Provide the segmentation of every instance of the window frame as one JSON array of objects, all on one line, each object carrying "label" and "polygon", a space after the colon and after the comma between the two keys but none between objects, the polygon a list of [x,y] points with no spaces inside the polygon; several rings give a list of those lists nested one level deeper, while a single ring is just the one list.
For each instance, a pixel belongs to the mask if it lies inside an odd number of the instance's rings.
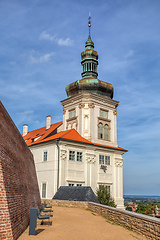
[{"label": "window frame", "polygon": [[44,162],[48,161],[48,151],[44,150],[46,151],[43,151],[43,162]]},{"label": "window frame", "polygon": [[[108,124],[105,124],[104,126],[104,140],[109,140],[109,128]],[[107,125],[107,129],[105,128]],[[105,131],[106,129],[107,131],[106,133]]]},{"label": "window frame", "polygon": [[[106,141],[110,141],[110,123],[112,121],[108,119],[108,113],[109,111],[105,109],[100,108],[99,110],[98,125],[97,124],[98,132],[98,139],[104,140]],[[103,112],[106,113],[106,117],[104,117],[100,114]],[[100,126],[101,124],[101,128]]]},{"label": "window frame", "polygon": [[74,182],[73,183],[69,182],[68,185],[68,186],[73,187],[79,187],[84,185],[82,183],[78,183]]},{"label": "window frame", "polygon": [[[42,182],[41,185],[41,193],[42,199],[46,199],[47,197],[47,182]],[[45,183],[45,189],[44,191],[43,187]],[[45,192],[45,198],[43,194],[43,193]]]},{"label": "window frame", "polygon": [[[75,109],[71,109],[67,112],[69,112],[69,119],[72,119],[76,117],[76,109],[74,108]],[[70,116],[71,112],[72,114],[74,111],[74,116]]]},{"label": "window frame", "polygon": [[[83,152],[77,151],[76,154],[76,161],[78,162],[82,162],[83,158]],[[79,161],[78,159],[79,157]]]},{"label": "window frame", "polygon": [[[69,161],[75,161],[76,158],[75,157],[76,156],[75,151],[71,150],[69,150]],[[74,156],[74,158],[74,159],[71,158]],[[73,152],[74,154],[73,156]]]},{"label": "window frame", "polygon": [[111,165],[110,156],[106,155],[105,156],[105,165],[110,166]]},{"label": "window frame", "polygon": [[[74,150],[69,150],[69,158],[68,156],[69,161],[71,161],[74,162],[72,161],[77,162],[83,162],[83,152]],[[74,152],[74,159],[72,159],[73,155]]]},{"label": "window frame", "polygon": [[[102,154],[99,154],[99,165],[111,166],[111,156]],[[107,163],[108,161],[109,163],[110,164]],[[102,164],[102,162],[103,162],[103,163]]]},{"label": "window frame", "polygon": [[106,190],[110,193],[111,193],[111,186],[109,185],[105,185]]},{"label": "window frame", "polygon": [[[108,119],[108,110],[100,108],[100,112],[99,116],[103,119]],[[106,117],[104,117],[100,114],[105,113],[106,113]]]},{"label": "window frame", "polygon": [[103,124],[104,123],[100,122],[98,124],[98,137],[99,139],[103,139]]},{"label": "window frame", "polygon": [[68,183],[69,188],[70,187],[74,187],[74,183]]}]

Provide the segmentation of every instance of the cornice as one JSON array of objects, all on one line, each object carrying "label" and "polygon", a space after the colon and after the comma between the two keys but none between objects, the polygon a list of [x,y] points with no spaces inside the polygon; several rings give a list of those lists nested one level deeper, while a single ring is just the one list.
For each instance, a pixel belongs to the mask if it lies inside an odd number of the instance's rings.
[{"label": "cornice", "polygon": [[101,95],[90,93],[81,93],[79,94],[78,94],[69,98],[62,100],[61,103],[63,106],[70,105],[77,102],[80,103],[80,102],[87,103],[90,101],[93,101],[94,103],[103,104],[109,104],[115,107],[117,107],[119,104],[119,102],[108,97]]}]

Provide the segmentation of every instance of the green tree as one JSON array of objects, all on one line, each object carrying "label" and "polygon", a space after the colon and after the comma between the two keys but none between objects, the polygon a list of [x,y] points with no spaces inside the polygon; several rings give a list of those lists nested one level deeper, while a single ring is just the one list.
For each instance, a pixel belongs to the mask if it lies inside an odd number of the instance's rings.
[{"label": "green tree", "polygon": [[116,207],[115,201],[114,200],[111,196],[109,191],[107,191],[106,187],[104,185],[100,185],[99,188],[96,193],[97,194],[98,202],[99,200],[100,204],[107,205],[112,207]]},{"label": "green tree", "polygon": [[132,207],[128,206],[126,208],[127,211],[132,211]]},{"label": "green tree", "polygon": [[141,202],[138,206],[136,211],[137,213],[146,214],[146,205],[142,203]]}]

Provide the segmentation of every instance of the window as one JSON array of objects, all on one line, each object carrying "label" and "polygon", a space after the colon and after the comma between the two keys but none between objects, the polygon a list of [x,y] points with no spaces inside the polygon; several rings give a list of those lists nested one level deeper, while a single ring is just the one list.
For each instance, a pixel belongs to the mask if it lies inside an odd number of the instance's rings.
[{"label": "window", "polygon": [[105,165],[110,165],[110,156],[105,156]]},{"label": "window", "polygon": [[101,139],[105,140],[109,140],[109,128],[110,130],[108,122],[107,125],[104,120],[103,124],[101,121],[98,125],[98,138]]},{"label": "window", "polygon": [[82,162],[83,154],[82,152],[69,151],[69,160],[73,161],[77,160],[75,161]]},{"label": "window", "polygon": [[105,186],[108,192],[110,192],[110,187],[111,186],[107,185]]},{"label": "window", "polygon": [[75,117],[75,110],[71,110],[69,113],[69,118],[71,118]]},{"label": "window", "polygon": [[83,162],[82,161],[82,152],[77,152],[77,161]]},{"label": "window", "polygon": [[107,140],[109,139],[109,135],[108,132],[109,134],[108,129],[108,124],[105,124],[104,127],[104,139]]},{"label": "window", "polygon": [[99,139],[108,140],[106,141],[110,140],[110,124],[111,120],[109,119],[108,118],[108,110],[102,109],[100,109],[99,112],[100,116],[98,118],[98,137]]},{"label": "window", "polygon": [[110,165],[110,156],[99,155],[99,164],[102,165]]},{"label": "window", "polygon": [[99,139],[103,139],[103,125],[104,124],[100,123],[98,125],[98,137]]},{"label": "window", "polygon": [[74,161],[75,161],[75,151],[69,151],[69,160]]},{"label": "window", "polygon": [[69,182],[68,186],[72,187],[75,186],[79,186],[77,187],[82,186],[82,184],[70,183]]},{"label": "window", "polygon": [[46,198],[46,183],[42,183],[42,198]]},{"label": "window", "polygon": [[68,186],[73,187],[75,185],[73,183],[69,183]]},{"label": "window", "polygon": [[43,161],[47,161],[47,152],[46,150],[43,154]]},{"label": "window", "polygon": [[104,155],[99,155],[99,164],[104,164]]},{"label": "window", "polygon": [[100,116],[103,118],[107,118],[108,116],[108,112],[106,111],[101,110],[100,112]]}]

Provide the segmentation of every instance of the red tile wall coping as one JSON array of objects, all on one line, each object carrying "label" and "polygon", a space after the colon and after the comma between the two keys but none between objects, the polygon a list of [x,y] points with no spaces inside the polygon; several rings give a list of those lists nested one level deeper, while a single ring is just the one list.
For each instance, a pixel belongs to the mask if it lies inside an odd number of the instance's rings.
[{"label": "red tile wall coping", "polygon": [[29,223],[30,207],[41,207],[41,203],[38,185],[34,162],[33,156],[23,139],[20,133],[12,120],[1,102],[0,103],[0,240],[6,239],[11,240],[11,239],[15,240],[21,235],[28,225]]},{"label": "red tile wall coping", "polygon": [[146,215],[130,212],[131,211],[122,210],[107,206],[95,203],[89,202],[84,202],[61,200],[44,200],[43,198],[42,203],[45,201],[48,204],[53,206],[70,207],[78,207],[87,209],[87,208],[98,214],[103,216],[110,220],[123,226],[133,230],[133,231],[138,233],[144,236],[149,239],[160,240],[160,220],[154,217],[151,217]]}]

